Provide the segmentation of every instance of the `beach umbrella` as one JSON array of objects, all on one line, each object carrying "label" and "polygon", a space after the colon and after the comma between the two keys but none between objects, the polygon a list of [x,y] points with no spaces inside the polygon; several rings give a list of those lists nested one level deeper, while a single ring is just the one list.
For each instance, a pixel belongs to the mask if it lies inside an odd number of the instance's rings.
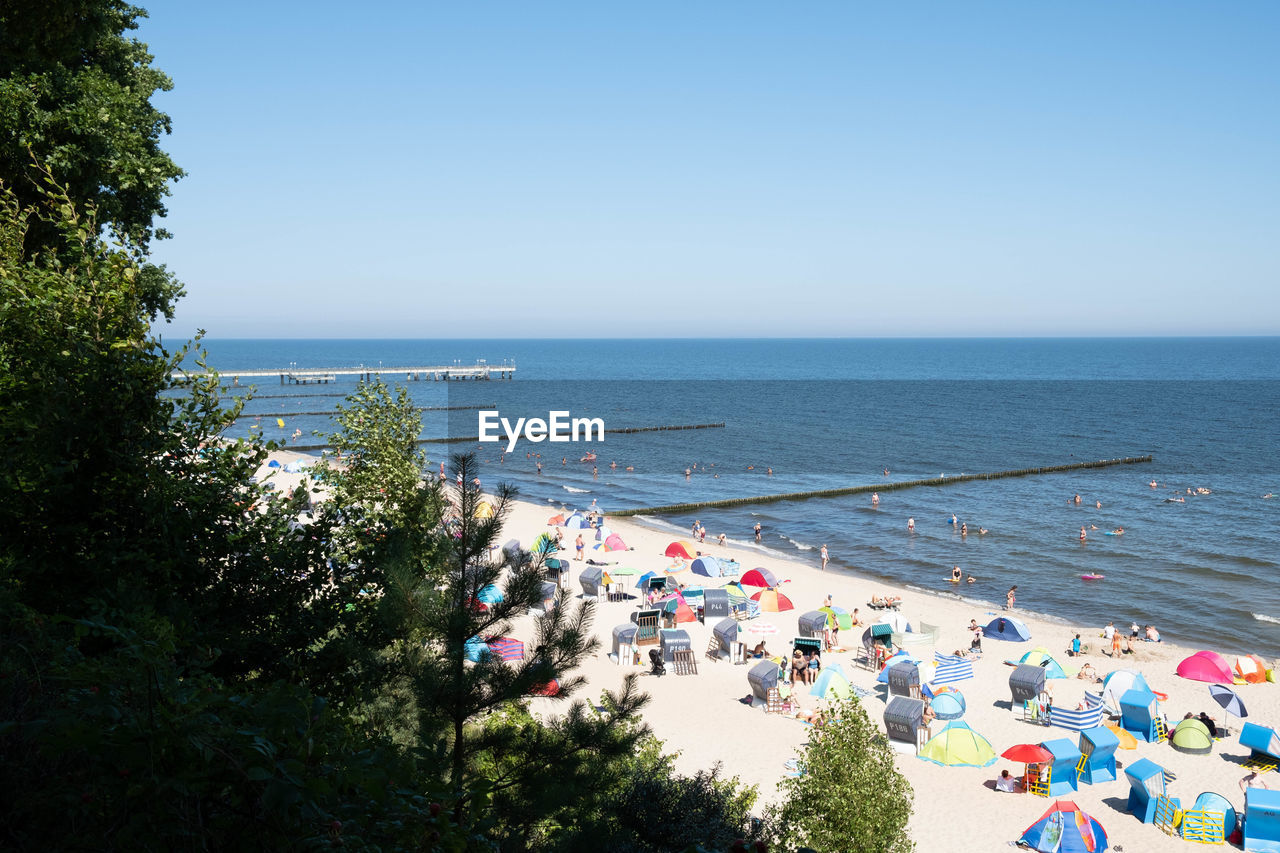
[{"label": "beach umbrella", "polygon": [[638,568],[632,567],[614,567],[609,570],[612,575],[617,577],[630,576],[641,574],[641,572]]},{"label": "beach umbrella", "polygon": [[1106,727],[1116,736],[1119,741],[1119,748],[1129,750],[1137,749],[1137,741],[1133,734],[1119,726],[1112,724],[1107,724]]},{"label": "beach umbrella", "polygon": [[751,622],[745,630],[750,633],[763,635],[768,634],[775,634],[779,632],[779,628],[769,623],[759,622]]},{"label": "beach umbrella", "polygon": [[1053,760],[1053,753],[1038,744],[1017,744],[1005,750],[1000,756],[1017,763],[1028,764],[1040,764],[1049,762]]},{"label": "beach umbrella", "polygon": [[487,644],[490,650],[504,661],[521,661],[524,657],[524,645],[521,641],[511,638],[496,637],[488,640]]},{"label": "beach umbrella", "polygon": [[997,761],[994,750],[988,741],[962,721],[955,720],[950,722],[921,748],[918,755],[921,759],[945,766],[963,766],[986,767]]},{"label": "beach umbrella", "polygon": [[775,589],[769,588],[756,593],[751,598],[759,603],[762,612],[780,612],[794,609],[792,602],[784,595],[780,593]]},{"label": "beach umbrella", "polygon": [[1237,694],[1229,687],[1216,684],[1209,684],[1209,691],[1211,696],[1223,709],[1228,716],[1234,716],[1240,718],[1248,717],[1248,712]]},{"label": "beach umbrella", "polygon": [[907,621],[905,615],[895,612],[884,614],[878,617],[875,624],[884,624],[889,625],[894,633],[907,633],[911,631],[911,626]]}]

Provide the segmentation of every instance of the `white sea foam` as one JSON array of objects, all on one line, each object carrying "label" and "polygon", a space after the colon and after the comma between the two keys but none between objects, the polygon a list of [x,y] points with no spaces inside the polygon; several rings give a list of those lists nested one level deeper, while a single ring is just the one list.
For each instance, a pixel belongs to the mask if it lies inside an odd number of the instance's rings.
[{"label": "white sea foam", "polygon": [[586,489],[581,489],[565,485],[561,487],[571,493],[579,494],[583,494],[590,493],[590,490]]},{"label": "white sea foam", "polygon": [[1257,613],[1250,613],[1255,620],[1277,624],[1280,624],[1280,619],[1269,615]]}]

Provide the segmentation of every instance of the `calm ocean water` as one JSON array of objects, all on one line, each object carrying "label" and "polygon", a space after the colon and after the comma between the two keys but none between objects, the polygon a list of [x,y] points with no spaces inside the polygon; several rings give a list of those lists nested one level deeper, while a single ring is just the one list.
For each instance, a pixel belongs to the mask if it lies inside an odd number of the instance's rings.
[{"label": "calm ocean water", "polygon": [[[817,547],[827,543],[835,567],[902,582],[934,594],[953,595],[944,577],[955,563],[980,580],[963,590],[981,616],[1016,582],[1020,607],[1091,628],[1109,621],[1155,623],[1168,638],[1223,650],[1280,654],[1280,500],[1261,497],[1280,490],[1280,339],[601,341],[220,340],[207,343],[217,369],[464,364],[514,362],[518,369],[513,382],[407,383],[415,401],[424,406],[494,405],[506,416],[545,416],[551,408],[603,419],[609,428],[724,422],[724,429],[611,435],[598,447],[598,477],[580,461],[582,445],[522,444],[500,464],[496,445],[427,445],[431,458],[472,447],[491,463],[486,477],[516,483],[526,497],[556,505],[620,508],[838,487],[897,480],[1152,454],[1152,464],[885,493],[875,508],[867,495],[707,511],[699,516],[710,533],[746,543],[756,521],[765,529],[765,549],[817,563]],[[246,410],[270,416],[237,425],[243,435],[256,425],[275,439],[303,430],[302,445],[331,426],[326,412],[355,386],[351,378],[330,386],[286,387],[269,378]],[[476,435],[475,410],[424,412],[424,437]],[[684,533],[693,519],[677,516],[649,522]],[[953,513],[970,528],[963,539],[949,522]],[[542,475],[526,452],[542,453]],[[1212,495],[1185,495],[1200,486]],[[1122,525],[1124,536],[1103,535]],[[1094,572],[1105,581],[1081,581]]]}]

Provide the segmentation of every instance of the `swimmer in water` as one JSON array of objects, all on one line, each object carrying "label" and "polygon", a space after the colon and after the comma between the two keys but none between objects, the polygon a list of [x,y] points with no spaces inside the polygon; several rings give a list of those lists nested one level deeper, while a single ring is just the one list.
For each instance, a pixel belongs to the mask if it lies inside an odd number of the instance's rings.
[{"label": "swimmer in water", "polygon": [[1154,478],[1149,484],[1150,488],[1154,489],[1158,488],[1158,484],[1156,480]]},{"label": "swimmer in water", "polygon": [[1082,543],[1087,540],[1087,532],[1084,526],[1080,527],[1079,539]]},{"label": "swimmer in water", "polygon": [[965,581],[969,584],[972,584],[976,582],[976,578],[972,575],[968,575]]},{"label": "swimmer in water", "polygon": [[1114,535],[1123,535],[1124,531],[1123,527],[1119,527],[1110,532]]},{"label": "swimmer in water", "polygon": [[984,535],[988,533],[987,529],[983,527],[979,527],[979,535]]},{"label": "swimmer in water", "polygon": [[878,505],[880,501],[878,493],[873,493],[871,501],[873,506]]},{"label": "swimmer in water", "polygon": [[1261,497],[1264,499],[1270,499],[1274,497],[1274,494],[1269,492]]},{"label": "swimmer in water", "polygon": [[958,565],[952,567],[951,582],[956,583],[960,582],[963,576],[963,572]]},{"label": "swimmer in water", "polygon": [[908,520],[907,529],[908,527],[909,532],[914,532],[915,527],[914,518],[910,517]]},{"label": "swimmer in water", "polygon": [[967,537],[967,523],[962,523],[960,533],[961,537]]},{"label": "swimmer in water", "polygon": [[950,523],[954,526],[958,524],[958,520],[956,515],[952,514]]}]

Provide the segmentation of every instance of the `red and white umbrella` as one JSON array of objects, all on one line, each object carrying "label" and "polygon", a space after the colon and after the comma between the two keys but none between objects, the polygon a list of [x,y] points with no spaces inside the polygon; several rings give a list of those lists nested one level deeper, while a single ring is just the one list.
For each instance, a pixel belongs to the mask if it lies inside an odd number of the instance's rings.
[{"label": "red and white umbrella", "polygon": [[774,634],[779,633],[779,628],[769,623],[758,622],[760,623],[752,622],[746,628],[746,632],[754,634]]}]

